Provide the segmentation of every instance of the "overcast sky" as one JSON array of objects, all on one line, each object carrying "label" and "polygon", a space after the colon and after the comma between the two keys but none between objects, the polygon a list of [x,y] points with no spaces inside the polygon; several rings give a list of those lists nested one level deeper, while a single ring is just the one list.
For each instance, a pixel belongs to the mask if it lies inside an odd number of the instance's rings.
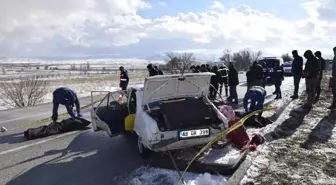
[{"label": "overcast sky", "polygon": [[230,48],[234,50],[247,47],[274,55],[280,55],[297,48],[301,54],[307,49],[320,50],[326,55],[332,53],[332,49],[336,44],[336,0],[221,0],[215,1],[205,0],[71,0],[0,0],[0,57],[50,56],[66,56],[109,55],[123,57],[145,57],[168,51],[186,51],[219,56],[223,49]]}]

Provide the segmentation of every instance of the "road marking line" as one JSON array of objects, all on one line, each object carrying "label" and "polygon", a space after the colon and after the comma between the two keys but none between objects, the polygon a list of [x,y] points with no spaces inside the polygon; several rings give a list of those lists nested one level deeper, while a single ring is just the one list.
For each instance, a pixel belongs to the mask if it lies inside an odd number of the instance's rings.
[{"label": "road marking line", "polygon": [[[0,121],[0,124],[8,122],[20,120],[28,118],[35,117],[42,115],[51,114],[51,112],[46,112],[44,113],[36,114],[28,116],[16,118],[2,121]],[[81,111],[81,113],[86,113],[87,111],[88,110],[85,110]],[[63,112],[59,114],[67,113],[66,112],[66,110],[60,112]]]},{"label": "road marking line", "polygon": [[80,129],[79,131],[75,131],[67,133],[60,135],[50,138],[43,140],[37,142],[22,146],[11,149],[4,151],[0,152],[0,156],[3,155],[14,152],[25,149],[26,148],[41,144],[43,144],[43,143],[57,139],[70,135],[77,133],[82,132]]},{"label": "road marking line", "polygon": [[36,114],[28,116],[16,118],[2,121],[0,121],[0,124],[3,123],[14,121],[24,119],[38,116],[48,114],[52,114],[50,112],[46,112],[44,113]]}]

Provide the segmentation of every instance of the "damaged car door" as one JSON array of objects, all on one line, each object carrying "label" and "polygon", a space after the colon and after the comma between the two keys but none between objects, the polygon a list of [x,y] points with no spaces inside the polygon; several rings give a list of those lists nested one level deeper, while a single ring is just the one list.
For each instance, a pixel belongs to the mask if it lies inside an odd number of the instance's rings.
[{"label": "damaged car door", "polygon": [[125,131],[125,119],[129,114],[128,104],[127,102],[128,98],[127,91],[116,91],[112,92],[109,92],[97,106],[93,107],[92,112],[91,110],[92,123],[94,131],[103,130],[111,137],[121,134]]}]

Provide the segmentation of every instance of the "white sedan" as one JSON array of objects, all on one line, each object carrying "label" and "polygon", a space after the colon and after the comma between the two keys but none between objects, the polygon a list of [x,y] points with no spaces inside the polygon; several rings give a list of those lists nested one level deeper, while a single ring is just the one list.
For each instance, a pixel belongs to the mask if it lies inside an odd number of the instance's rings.
[{"label": "white sedan", "polygon": [[106,132],[112,137],[127,132],[131,132],[137,135],[139,153],[145,156],[151,152],[159,152],[180,149],[201,145],[207,143],[228,127],[228,121],[208,98],[210,79],[213,73],[190,73],[192,74],[164,75],[149,77],[145,79],[144,87],[139,89],[131,88],[125,91],[121,91],[109,92],[104,99],[100,102],[98,106],[93,106],[91,113],[93,129],[96,131],[101,130]]}]

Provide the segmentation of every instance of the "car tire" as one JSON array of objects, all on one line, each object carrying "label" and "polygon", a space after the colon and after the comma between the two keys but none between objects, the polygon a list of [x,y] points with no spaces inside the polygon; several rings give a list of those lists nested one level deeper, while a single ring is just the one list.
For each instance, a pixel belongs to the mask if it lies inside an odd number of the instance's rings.
[{"label": "car tire", "polygon": [[137,140],[137,145],[139,153],[143,158],[147,158],[150,157],[151,151],[142,144],[141,139],[139,136]]}]

